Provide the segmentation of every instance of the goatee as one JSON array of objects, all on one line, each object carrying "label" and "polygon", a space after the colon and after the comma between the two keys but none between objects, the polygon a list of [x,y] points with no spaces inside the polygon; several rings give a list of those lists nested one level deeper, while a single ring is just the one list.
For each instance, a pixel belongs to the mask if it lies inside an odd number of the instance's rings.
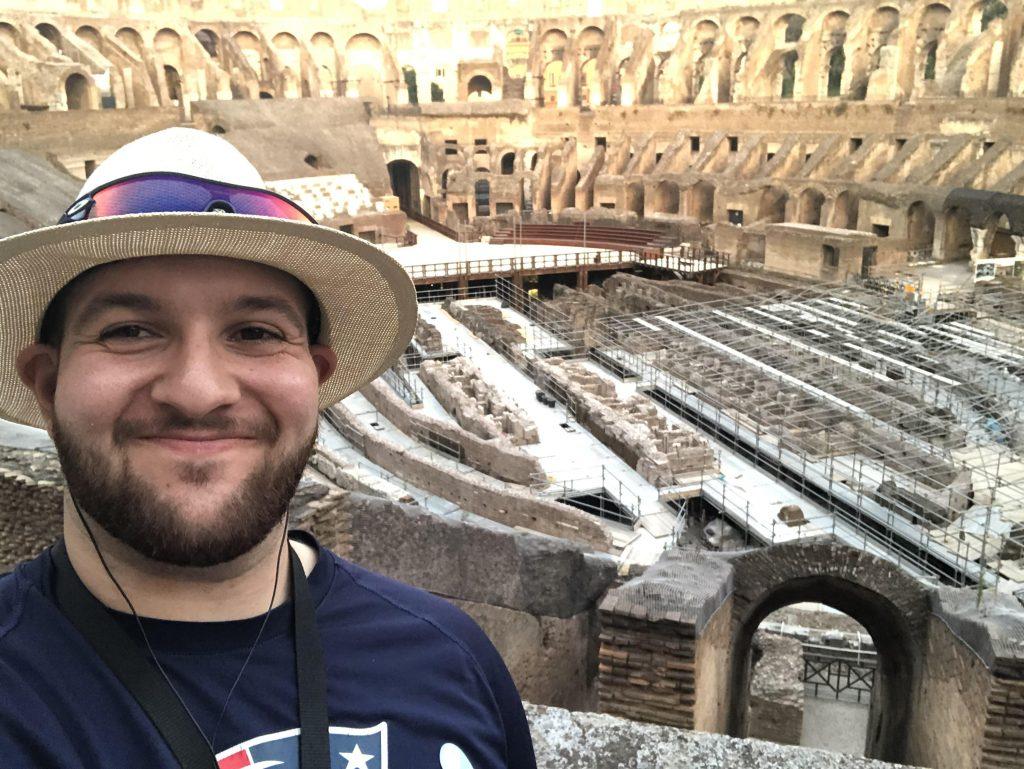
[{"label": "goatee", "polygon": [[[133,437],[191,430],[253,435],[258,440],[274,446],[279,433],[272,421],[244,427],[224,416],[193,420],[171,412],[157,419],[144,423],[119,420],[113,432],[115,450],[111,457],[90,447],[89,442],[53,421],[53,438],[70,494],[81,509],[113,537],[145,557],[162,563],[193,567],[206,567],[228,562],[254,549],[282,521],[316,441],[316,432],[303,444],[264,460],[249,473],[216,512],[201,525],[187,520],[181,505],[162,497],[155,485],[131,470],[127,444]],[[200,496],[217,471],[216,464],[201,461],[183,463],[178,471],[178,481],[192,488]]]}]

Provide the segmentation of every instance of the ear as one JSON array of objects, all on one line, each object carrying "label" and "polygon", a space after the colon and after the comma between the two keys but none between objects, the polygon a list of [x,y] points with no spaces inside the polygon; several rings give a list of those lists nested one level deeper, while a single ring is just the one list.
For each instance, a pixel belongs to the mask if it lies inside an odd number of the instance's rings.
[{"label": "ear", "polygon": [[334,372],[337,366],[337,358],[336,354],[332,348],[326,345],[318,344],[312,344],[309,349],[318,373],[318,384],[323,385],[330,377]]},{"label": "ear", "polygon": [[33,393],[44,417],[49,424],[53,423],[54,404],[59,358],[58,348],[41,343],[34,343],[20,352],[15,361],[16,369],[20,379]]}]

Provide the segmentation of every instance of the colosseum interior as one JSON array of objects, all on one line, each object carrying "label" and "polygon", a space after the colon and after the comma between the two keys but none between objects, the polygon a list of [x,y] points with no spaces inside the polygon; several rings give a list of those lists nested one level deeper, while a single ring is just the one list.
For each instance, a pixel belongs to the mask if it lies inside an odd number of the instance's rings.
[{"label": "colosseum interior", "polygon": [[[405,356],[384,376],[322,415],[319,440],[291,509],[295,522],[348,559],[454,600],[492,636],[526,701],[540,766],[555,769],[650,767],[1024,767],[1024,4],[1019,0],[850,0],[846,2],[561,0],[485,4],[459,0],[226,0],[0,0],[0,237],[56,222],[95,165],[131,138],[179,124],[222,135],[252,160],[272,188],[298,201],[321,223],[379,244],[403,264],[417,287],[420,320]],[[0,422],[0,569],[10,570],[59,536],[63,479],[46,434]]]}]

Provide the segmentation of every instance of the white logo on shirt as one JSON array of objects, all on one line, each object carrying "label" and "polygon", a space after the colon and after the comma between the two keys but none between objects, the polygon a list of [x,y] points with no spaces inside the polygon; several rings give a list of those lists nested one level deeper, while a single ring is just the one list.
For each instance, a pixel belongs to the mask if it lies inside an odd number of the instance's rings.
[{"label": "white logo on shirt", "polygon": [[441,769],[473,769],[472,765],[463,751],[457,746],[451,743],[446,743],[441,747],[439,757]]}]

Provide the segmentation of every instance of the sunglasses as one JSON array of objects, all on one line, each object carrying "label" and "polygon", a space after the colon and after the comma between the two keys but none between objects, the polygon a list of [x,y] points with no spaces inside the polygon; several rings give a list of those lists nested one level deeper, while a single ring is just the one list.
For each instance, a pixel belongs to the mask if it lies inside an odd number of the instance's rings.
[{"label": "sunglasses", "polygon": [[126,177],[104,184],[74,202],[61,217],[58,224],[131,214],[185,212],[218,212],[269,217],[317,224],[315,219],[295,203],[281,195],[271,191],[212,181],[179,173],[157,172]]}]

